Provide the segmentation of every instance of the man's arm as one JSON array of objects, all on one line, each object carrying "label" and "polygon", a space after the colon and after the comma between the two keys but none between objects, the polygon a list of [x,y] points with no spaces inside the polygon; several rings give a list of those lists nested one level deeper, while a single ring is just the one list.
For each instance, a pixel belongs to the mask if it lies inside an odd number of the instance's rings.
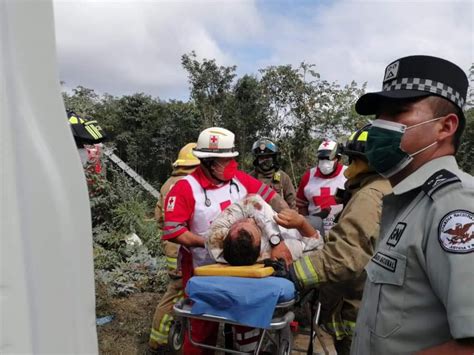
[{"label": "man's arm", "polygon": [[185,246],[186,247],[204,247],[205,243],[205,239],[201,236],[195,234],[189,231],[186,231],[178,236],[170,239],[168,239],[168,241]]},{"label": "man's arm", "polygon": [[300,234],[305,237],[312,238],[322,238],[317,230],[313,228],[306,218],[294,210],[290,209],[283,209],[279,214],[275,216],[275,220],[279,225],[289,229],[293,228],[297,229]]},{"label": "man's arm", "polygon": [[360,193],[349,202],[340,220],[328,233],[326,243],[322,249],[301,258],[294,262],[290,271],[295,279],[295,283],[301,288],[319,287],[320,284],[328,282],[341,282],[355,279],[360,276],[373,253],[373,239],[378,236],[381,206],[382,193],[365,193]]}]

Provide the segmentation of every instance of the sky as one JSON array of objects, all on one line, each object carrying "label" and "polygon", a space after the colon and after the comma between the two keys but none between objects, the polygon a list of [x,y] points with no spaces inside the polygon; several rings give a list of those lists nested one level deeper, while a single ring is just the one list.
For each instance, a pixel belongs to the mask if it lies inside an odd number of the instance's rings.
[{"label": "sky", "polygon": [[119,96],[141,92],[166,100],[171,99],[188,100],[189,88],[185,71],[181,65],[181,56],[194,50],[200,58],[215,59],[219,65],[237,65],[237,75],[250,74],[258,75],[258,70],[271,65],[297,64],[304,62],[314,64],[322,79],[345,85],[353,80],[360,84],[367,82],[368,91],[380,90],[385,67],[397,58],[415,54],[435,55],[454,62],[467,72],[474,61],[474,2],[469,0],[373,0],[369,1],[341,0],[158,0],[150,1],[128,0],[54,0],[57,50],[61,78],[67,91],[81,84],[98,92]]}]

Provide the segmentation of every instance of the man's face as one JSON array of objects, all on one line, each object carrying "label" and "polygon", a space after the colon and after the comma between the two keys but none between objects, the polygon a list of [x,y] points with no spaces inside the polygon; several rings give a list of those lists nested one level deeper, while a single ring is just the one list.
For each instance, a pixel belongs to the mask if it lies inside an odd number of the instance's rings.
[{"label": "man's face", "polygon": [[223,180],[224,180],[224,170],[225,168],[229,163],[230,162],[234,160],[234,158],[214,158],[214,163],[212,166],[213,173],[219,178]]},{"label": "man's face", "polygon": [[247,218],[238,221],[232,225],[229,232],[231,237],[234,238],[237,236],[238,231],[243,229],[247,231],[252,237],[255,246],[260,246],[262,233],[260,229],[255,222],[253,218]]},{"label": "man's face", "polygon": [[[394,122],[406,125],[408,127],[427,121],[435,117],[430,102],[426,98],[418,101],[404,105],[390,104],[384,105],[378,113],[377,112],[376,118]],[[439,121],[435,121],[407,130],[403,135],[400,148],[409,154],[411,154],[431,144],[437,139],[437,134],[439,125]],[[422,157],[422,153],[418,156],[414,158]]]}]

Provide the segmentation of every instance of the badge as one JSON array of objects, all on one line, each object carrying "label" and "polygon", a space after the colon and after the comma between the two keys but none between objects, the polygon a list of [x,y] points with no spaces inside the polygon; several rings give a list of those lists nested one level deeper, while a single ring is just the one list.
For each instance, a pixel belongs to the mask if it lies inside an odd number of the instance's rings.
[{"label": "badge", "polygon": [[396,61],[388,66],[386,69],[386,70],[383,82],[384,83],[387,81],[395,79],[397,77],[399,66],[399,61]]},{"label": "badge", "polygon": [[168,201],[166,209],[167,212],[171,212],[174,211],[176,199],[176,196],[170,196],[168,200]]},{"label": "badge", "polygon": [[390,236],[387,241],[386,244],[390,246],[395,247],[399,241],[407,225],[405,224],[407,223],[399,222],[398,222],[395,228],[390,235]]},{"label": "badge", "polygon": [[441,246],[445,251],[453,253],[469,253],[474,251],[474,215],[472,212],[464,210],[455,210],[444,216],[438,227],[439,239]]}]

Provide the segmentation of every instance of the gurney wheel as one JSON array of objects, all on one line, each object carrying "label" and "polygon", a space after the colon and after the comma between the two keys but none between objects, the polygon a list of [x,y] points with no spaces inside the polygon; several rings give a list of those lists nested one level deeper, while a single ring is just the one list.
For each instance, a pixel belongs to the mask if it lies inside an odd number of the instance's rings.
[{"label": "gurney wheel", "polygon": [[178,320],[175,320],[170,327],[169,333],[168,336],[168,343],[170,348],[175,351],[179,351],[182,347],[184,340],[184,330],[182,322]]}]

